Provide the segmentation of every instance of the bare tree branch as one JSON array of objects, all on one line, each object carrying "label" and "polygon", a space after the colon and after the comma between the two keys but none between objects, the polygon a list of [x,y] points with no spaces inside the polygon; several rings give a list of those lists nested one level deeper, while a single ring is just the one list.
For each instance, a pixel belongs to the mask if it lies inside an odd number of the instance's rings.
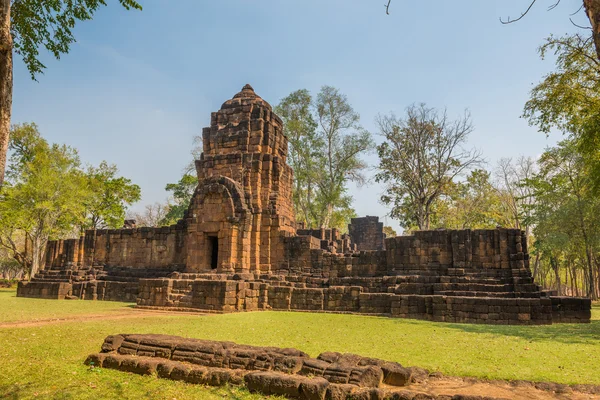
[{"label": "bare tree branch", "polygon": [[569,15],[572,16],[573,16],[580,12],[584,7],[584,4],[583,4],[573,13]]},{"label": "bare tree branch", "polygon": [[575,23],[571,17],[569,19],[572,24],[577,27],[581,29],[587,29],[592,30],[592,27],[591,26],[589,27],[582,26]]},{"label": "bare tree branch", "polygon": [[388,0],[388,2],[386,6],[385,4],[386,10],[386,14],[389,15],[390,13],[389,14],[389,9],[391,2],[391,0]]},{"label": "bare tree branch", "polygon": [[528,7],[521,15],[521,16],[515,19],[511,19],[509,16],[506,21],[503,21],[501,17],[500,18],[500,22],[503,24],[508,24],[516,22],[520,20],[527,15],[537,1],[538,0],[533,0]]},{"label": "bare tree branch", "polygon": [[560,4],[561,0],[557,0],[555,3],[548,7],[548,11],[550,11],[557,7]]}]

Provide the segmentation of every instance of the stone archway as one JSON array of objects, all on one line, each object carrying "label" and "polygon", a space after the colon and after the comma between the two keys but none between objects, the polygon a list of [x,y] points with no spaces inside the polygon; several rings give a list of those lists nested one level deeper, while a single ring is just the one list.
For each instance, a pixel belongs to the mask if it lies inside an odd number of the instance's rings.
[{"label": "stone archway", "polygon": [[243,250],[249,246],[250,214],[244,201],[243,192],[239,184],[227,177],[220,176],[205,179],[197,188],[188,211],[187,270],[195,272],[243,272],[249,268],[249,254]]}]

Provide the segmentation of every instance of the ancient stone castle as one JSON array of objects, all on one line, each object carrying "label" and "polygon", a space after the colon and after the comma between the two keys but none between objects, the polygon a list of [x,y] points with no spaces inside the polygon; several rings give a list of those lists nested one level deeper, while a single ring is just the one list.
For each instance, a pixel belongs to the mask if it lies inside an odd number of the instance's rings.
[{"label": "ancient stone castle", "polygon": [[513,229],[420,231],[411,236],[385,238],[382,224],[374,217],[352,219],[347,235],[335,229],[306,230],[296,224],[291,199],[293,172],[286,162],[288,145],[281,120],[270,106],[247,85],[211,116],[211,124],[202,132],[204,153],[196,163],[198,185],[185,218],[171,227],[88,231],[79,239],[61,240],[48,243],[45,268],[29,282],[18,285],[18,296],[46,298],[135,301],[139,307],[208,312],[272,310],[359,313],[441,321],[498,324],[549,324],[553,322],[590,322],[590,299],[554,297],[542,291],[531,279],[526,238],[523,232]]}]

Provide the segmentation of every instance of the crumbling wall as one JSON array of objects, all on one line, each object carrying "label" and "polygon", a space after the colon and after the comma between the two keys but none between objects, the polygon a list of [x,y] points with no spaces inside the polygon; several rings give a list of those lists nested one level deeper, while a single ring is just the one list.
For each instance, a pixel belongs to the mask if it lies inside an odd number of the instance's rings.
[{"label": "crumbling wall", "polygon": [[388,272],[417,273],[427,270],[439,271],[450,268],[507,269],[529,268],[529,257],[523,232],[517,229],[473,230],[459,230],[416,231],[412,236],[402,236],[386,239]]},{"label": "crumbling wall", "polygon": [[153,268],[185,263],[186,230],[183,224],[168,227],[86,231],[84,256],[84,264],[89,265],[102,264],[112,266],[120,266]]},{"label": "crumbling wall", "polygon": [[46,267],[85,266],[103,265],[153,268],[185,264],[186,231],[184,225],[181,223],[174,226],[154,228],[146,227],[130,229],[88,230],[78,239],[71,239],[51,241],[48,244],[45,257]]},{"label": "crumbling wall", "polygon": [[353,218],[352,217],[351,222],[348,226],[349,234],[353,241],[357,246],[358,250],[385,250],[385,239],[386,235],[383,232],[383,223],[379,221],[379,217],[375,216],[365,216],[367,217]]}]

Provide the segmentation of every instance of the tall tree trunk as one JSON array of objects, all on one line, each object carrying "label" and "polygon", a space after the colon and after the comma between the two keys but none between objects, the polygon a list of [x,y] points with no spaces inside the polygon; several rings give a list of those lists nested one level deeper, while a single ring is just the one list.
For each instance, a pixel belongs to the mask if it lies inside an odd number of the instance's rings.
[{"label": "tall tree trunk", "polygon": [[558,262],[554,256],[551,256],[550,259],[551,266],[554,272],[558,294],[560,296],[562,295],[561,278],[560,278]]},{"label": "tall tree trunk", "polygon": [[589,246],[588,244],[587,246],[587,235],[584,235],[584,239],[586,243],[586,256],[587,260],[590,283],[588,290],[588,296],[592,298],[592,299],[596,299],[597,298],[596,294],[594,274],[594,269],[592,263],[591,254],[591,250]]},{"label": "tall tree trunk", "polygon": [[44,258],[46,247],[47,242],[47,238],[38,236],[35,236],[32,241],[32,262],[30,276],[32,279],[37,273],[43,265]]},{"label": "tall tree trunk", "polygon": [[592,29],[592,33],[597,53],[598,58],[600,59],[600,0],[583,0],[583,5],[584,3],[586,13],[589,19]]},{"label": "tall tree trunk", "polygon": [[539,284],[539,280],[537,276],[538,274],[538,273],[540,258],[539,252],[538,252],[535,259],[534,266],[533,274],[532,274],[534,282],[536,282],[536,280]]},{"label": "tall tree trunk", "polygon": [[11,0],[0,0],[0,97],[0,188],[3,185],[6,165],[6,158],[8,147],[10,128],[12,101],[13,71],[12,58],[12,44],[10,13]]},{"label": "tall tree trunk", "polygon": [[569,264],[566,268],[565,273],[565,280],[566,278],[565,284],[567,284],[567,281],[570,287],[570,291],[569,295],[572,296],[574,296],[575,290],[574,292],[573,279],[573,273],[572,269],[570,265]]},{"label": "tall tree trunk", "polygon": [[579,297],[580,296],[579,291],[579,286],[578,271],[575,265],[573,267],[573,282],[575,290],[575,296]]}]

